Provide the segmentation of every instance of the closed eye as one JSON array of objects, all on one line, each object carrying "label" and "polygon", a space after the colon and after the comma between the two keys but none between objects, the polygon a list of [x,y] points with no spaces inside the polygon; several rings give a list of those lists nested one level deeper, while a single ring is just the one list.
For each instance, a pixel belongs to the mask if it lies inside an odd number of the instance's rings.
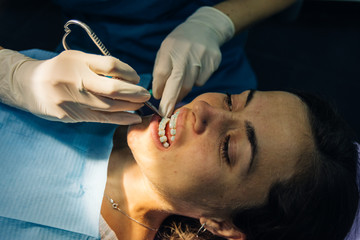
[{"label": "closed eye", "polygon": [[231,166],[231,161],[228,153],[228,149],[230,140],[230,135],[227,135],[224,140],[222,144],[221,151],[221,155],[223,159],[224,160],[225,160],[228,165]]},{"label": "closed eye", "polygon": [[225,100],[228,107],[231,112],[232,110],[232,95],[230,93],[226,93],[226,99]]},{"label": "closed eye", "polygon": [[[230,139],[230,135],[227,135],[224,140],[221,146],[221,155],[223,159],[224,160],[225,160],[228,165],[231,166],[231,161],[229,155],[228,150]],[[226,104],[227,105],[229,110],[232,111],[232,99],[231,94],[227,93],[226,92],[226,96],[225,100]]]}]

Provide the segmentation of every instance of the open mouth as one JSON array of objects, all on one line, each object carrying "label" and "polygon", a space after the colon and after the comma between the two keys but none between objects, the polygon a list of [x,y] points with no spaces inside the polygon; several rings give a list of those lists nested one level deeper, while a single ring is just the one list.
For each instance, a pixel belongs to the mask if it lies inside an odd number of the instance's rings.
[{"label": "open mouth", "polygon": [[166,117],[161,119],[160,124],[159,122],[158,133],[159,139],[162,144],[165,148],[167,148],[175,141],[176,133],[176,124],[177,118],[179,114],[179,111],[177,111],[169,118]]}]

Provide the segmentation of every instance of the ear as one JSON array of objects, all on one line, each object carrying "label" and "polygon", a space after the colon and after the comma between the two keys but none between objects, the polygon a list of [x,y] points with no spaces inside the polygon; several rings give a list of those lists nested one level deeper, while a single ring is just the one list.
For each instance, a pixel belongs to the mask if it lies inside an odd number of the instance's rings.
[{"label": "ear", "polygon": [[215,235],[231,240],[246,240],[246,235],[238,229],[228,220],[217,219],[213,219],[201,217],[200,219],[200,223],[203,224],[205,223],[205,228],[209,231]]}]

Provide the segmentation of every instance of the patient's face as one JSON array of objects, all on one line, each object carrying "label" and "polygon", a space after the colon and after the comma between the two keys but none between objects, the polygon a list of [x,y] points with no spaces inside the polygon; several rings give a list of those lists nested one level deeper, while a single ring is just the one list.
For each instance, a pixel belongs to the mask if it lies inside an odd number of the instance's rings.
[{"label": "patient's face", "polygon": [[231,102],[225,94],[211,93],[203,94],[175,112],[179,111],[176,122],[176,132],[175,139],[168,148],[163,147],[158,136],[159,119],[155,117],[144,119],[143,123],[130,127],[128,135],[128,143],[138,164],[149,181],[160,193],[172,202],[177,203],[181,206],[188,204],[195,207],[216,208],[222,206],[224,214],[231,208],[235,206],[254,205],[262,203],[265,199],[272,183],[292,176],[295,170],[295,165],[301,153],[312,147],[312,140],[305,105],[294,95],[284,92],[253,92],[247,91],[240,94],[231,96]]}]

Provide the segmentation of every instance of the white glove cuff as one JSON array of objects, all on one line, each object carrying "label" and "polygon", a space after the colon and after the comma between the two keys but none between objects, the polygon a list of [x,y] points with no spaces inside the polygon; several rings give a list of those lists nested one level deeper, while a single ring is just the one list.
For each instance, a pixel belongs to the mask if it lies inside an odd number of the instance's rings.
[{"label": "white glove cuff", "polygon": [[215,31],[218,37],[218,41],[219,45],[221,45],[232,38],[235,33],[235,28],[234,24],[230,18],[225,14],[219,10],[213,7],[204,6],[200,8],[187,19],[187,22],[199,23],[204,25]]},{"label": "white glove cuff", "polygon": [[35,60],[15,51],[10,50],[6,49],[2,49],[0,52],[0,67],[1,65],[0,72],[0,102],[16,107],[21,107],[20,105],[21,93],[18,92],[17,87],[17,83],[14,78],[14,75],[18,68],[25,62]]}]

